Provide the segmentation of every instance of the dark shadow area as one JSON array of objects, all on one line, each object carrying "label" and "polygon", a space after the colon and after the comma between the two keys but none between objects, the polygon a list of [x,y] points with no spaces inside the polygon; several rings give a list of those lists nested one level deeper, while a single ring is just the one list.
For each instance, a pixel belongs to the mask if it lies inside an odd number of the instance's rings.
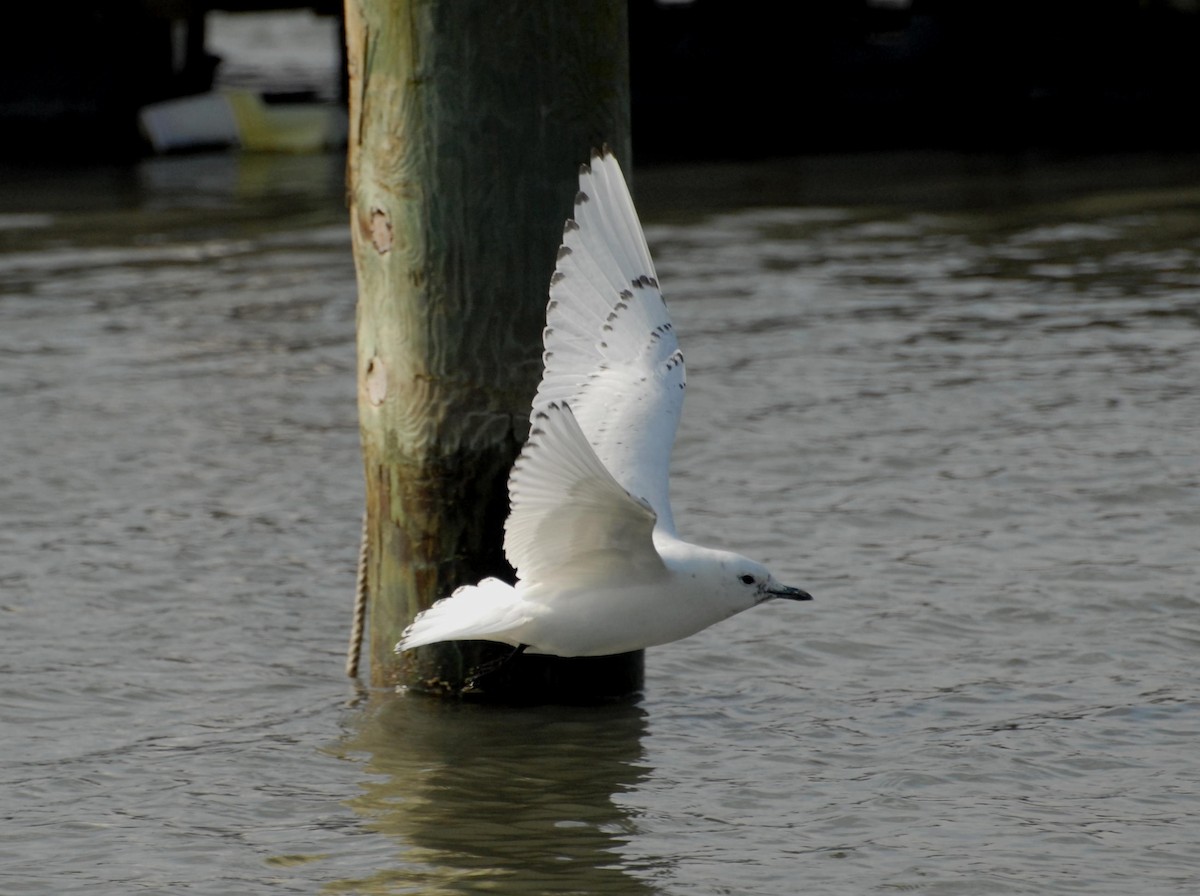
[{"label": "dark shadow area", "polygon": [[1013,150],[1051,147],[1095,151],[1197,146],[1190,115],[1200,92],[1193,65],[1200,46],[1200,16],[1192,4],[1125,0],[1097,3],[1079,0],[958,3],[947,0],[821,0],[797,5],[700,0],[686,3],[632,0],[630,9],[633,127],[638,161],[732,158],[883,149]]},{"label": "dark shadow area", "polygon": [[[1022,0],[958,3],[951,0],[815,0],[801,4],[702,0],[629,0],[633,132],[638,162],[752,158],[817,153],[906,149],[1111,151],[1197,148],[1192,118],[1200,93],[1194,70],[1200,43],[1200,7],[1182,0]],[[341,16],[341,2],[272,0],[121,0],[67,5],[11,4],[0,30],[0,120],[7,134],[2,155],[85,165],[135,157],[147,150],[137,126],[138,109],[151,102],[210,91],[223,61],[205,45],[205,12],[309,8],[320,16]]]}]

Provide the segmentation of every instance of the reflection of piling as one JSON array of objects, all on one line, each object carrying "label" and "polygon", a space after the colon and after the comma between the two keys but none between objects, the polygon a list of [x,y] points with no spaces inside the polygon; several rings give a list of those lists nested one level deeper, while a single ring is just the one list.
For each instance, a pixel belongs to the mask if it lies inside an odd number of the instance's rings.
[{"label": "reflection of piling", "polygon": [[375,834],[393,840],[407,858],[327,888],[333,891],[361,893],[423,892],[428,893],[491,892],[498,894],[578,893],[647,896],[661,891],[614,857],[628,835],[636,810],[618,797],[637,788],[646,775],[643,744],[649,719],[641,707],[626,705],[595,707],[513,708],[505,712],[488,711],[486,707],[437,705],[429,701],[373,700],[349,720],[348,737],[338,747],[338,753],[358,756],[364,774],[360,793],[345,802]]},{"label": "reflection of piling", "polygon": [[[366,480],[368,526],[366,576],[371,603],[369,645],[372,682],[446,694],[460,694],[474,667],[510,654],[509,647],[483,642],[439,643],[396,658],[392,648],[412,616],[459,585],[489,575],[513,579],[501,548],[508,471],[527,432],[529,407],[541,372],[540,341],[548,283],[580,163],[593,147],[607,141],[628,162],[629,131],[626,17],[624,0],[507,0],[487,4],[441,0],[347,0],[346,32],[350,73],[349,195],[358,284],[358,398]],[[641,653],[586,662],[520,657],[478,683],[487,693],[508,698],[585,700],[627,694],[641,687]]]}]

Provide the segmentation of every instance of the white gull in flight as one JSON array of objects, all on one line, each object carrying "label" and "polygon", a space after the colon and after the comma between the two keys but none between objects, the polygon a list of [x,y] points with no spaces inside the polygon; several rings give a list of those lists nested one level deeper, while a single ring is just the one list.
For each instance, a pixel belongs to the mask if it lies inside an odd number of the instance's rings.
[{"label": "white gull in flight", "polygon": [[634,206],[615,157],[606,149],[581,168],[573,218],[567,221],[550,292],[544,336],[544,373],[532,405],[530,435],[509,477],[510,512],[505,525],[504,550],[518,577],[515,586],[492,577],[460,588],[416,617],[396,647],[400,651],[446,640],[492,640],[534,653],[568,656],[594,656],[621,653],[678,640],[770,599],[810,600],[807,592],[778,583],[764,565],[734,553],[691,544],[677,537],[668,498],[668,467],[685,391],[684,363]]}]

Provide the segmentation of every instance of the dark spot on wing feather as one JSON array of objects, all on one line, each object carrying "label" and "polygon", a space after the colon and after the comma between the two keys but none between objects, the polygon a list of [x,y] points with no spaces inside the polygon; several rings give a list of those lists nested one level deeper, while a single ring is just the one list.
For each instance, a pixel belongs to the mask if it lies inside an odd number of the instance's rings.
[{"label": "dark spot on wing feather", "polygon": [[629,307],[627,303],[623,301],[619,301],[614,307],[612,311],[607,315],[604,329],[611,330],[611,326],[608,325],[618,317],[621,311],[625,310]]}]

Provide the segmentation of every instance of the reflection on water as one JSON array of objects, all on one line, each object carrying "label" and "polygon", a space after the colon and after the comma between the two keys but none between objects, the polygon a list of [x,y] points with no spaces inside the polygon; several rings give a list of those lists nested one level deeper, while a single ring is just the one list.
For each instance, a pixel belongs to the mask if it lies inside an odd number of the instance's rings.
[{"label": "reflection on water", "polygon": [[633,830],[629,814],[614,803],[614,796],[634,789],[644,777],[645,710],[627,705],[578,708],[500,708],[389,696],[375,699],[358,720],[356,733],[339,750],[360,759],[367,778],[363,793],[348,804],[366,819],[367,827],[395,840],[399,866],[328,887],[330,892],[420,893],[488,892],[512,894],[559,892],[634,894],[654,892],[620,866],[618,848]]}]

